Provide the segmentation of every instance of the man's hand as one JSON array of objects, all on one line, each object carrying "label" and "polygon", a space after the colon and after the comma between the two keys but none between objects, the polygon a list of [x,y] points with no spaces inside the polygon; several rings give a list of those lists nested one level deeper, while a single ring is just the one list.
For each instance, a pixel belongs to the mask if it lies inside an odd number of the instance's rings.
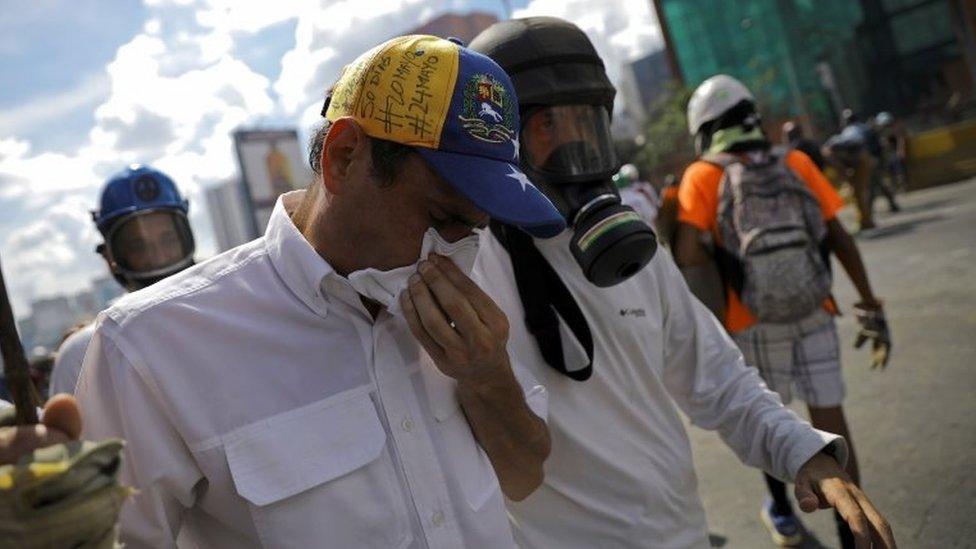
[{"label": "man's hand", "polygon": [[412,332],[431,357],[439,370],[457,381],[459,403],[476,440],[485,451],[496,473],[503,493],[511,500],[521,501],[534,491],[543,481],[543,463],[550,451],[550,437],[545,423],[531,411],[511,366],[506,348],[509,326],[506,315],[486,294],[449,259],[432,254],[429,259],[420,263],[419,274],[413,276],[407,291],[400,296],[400,304]]},{"label": "man's hand", "polygon": [[500,379],[510,368],[506,346],[509,327],[507,318],[490,297],[486,294],[450,260],[432,253],[429,258],[420,263],[418,273],[411,277],[409,287],[400,297],[402,309],[412,332],[442,372],[462,384],[471,383],[477,386]]},{"label": "man's hand", "polygon": [[885,368],[889,359],[892,344],[889,330],[881,303],[876,301],[872,303],[863,302],[854,305],[855,314],[861,327],[854,345],[858,350],[867,340],[872,340],[872,358],[871,365],[872,369],[879,368]]},{"label": "man's hand", "polygon": [[61,394],[53,397],[45,405],[42,424],[12,427],[0,427],[0,465],[16,463],[19,458],[32,452],[36,449],[77,439],[81,430],[80,413],[75,398],[69,395]]},{"label": "man's hand", "polygon": [[820,509],[834,508],[849,525],[853,534],[858,548],[880,547],[881,548],[897,548],[890,526],[885,518],[881,515],[863,492],[856,486],[834,458],[822,453],[818,453],[805,463],[798,472],[795,482],[795,497],[801,509],[808,513]]}]

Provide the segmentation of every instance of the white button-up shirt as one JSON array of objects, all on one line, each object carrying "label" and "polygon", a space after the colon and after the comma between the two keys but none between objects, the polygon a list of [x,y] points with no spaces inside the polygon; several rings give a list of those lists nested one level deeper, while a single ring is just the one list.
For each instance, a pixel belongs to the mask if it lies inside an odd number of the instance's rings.
[{"label": "white button-up shirt", "polygon": [[[524,501],[508,504],[518,545],[524,549],[581,548],[695,548],[708,546],[706,520],[699,496],[690,445],[678,407],[699,427],[715,430],[746,464],[764,469],[781,478],[792,479],[801,465],[830,443],[841,464],[846,462],[846,447],[839,437],[818,431],[781,405],[779,397],[765,388],[754,369],[745,365],[737,348],[708,310],[692,297],[670,256],[663,248],[642,271],[619,285],[602,289],[588,282],[569,251],[569,230],[550,240],[536,240],[536,246],[563,280],[589,322],[594,344],[593,374],[588,381],[576,382],[548,366],[523,321],[524,313],[512,273],[511,260],[496,238],[485,236],[473,275],[512,320],[508,352],[547,388],[552,449],[545,466],[544,484]],[[563,322],[561,329],[567,365],[586,363],[586,353]]]},{"label": "white button-up shirt", "polygon": [[[127,440],[121,481],[141,491],[122,509],[122,539],[128,547],[171,547],[176,545],[192,547],[481,548],[513,547],[499,484],[488,458],[474,438],[456,396],[456,383],[438,371],[413,337],[404,319],[382,312],[374,322],[345,278],[337,275],[300,234],[278,201],[264,236],[127,297],[101,315],[77,387],[86,438],[122,437]],[[544,416],[546,391],[532,383],[524,383],[530,408]]]},{"label": "white button-up shirt", "polygon": [[73,394],[79,377],[86,350],[94,332],[94,324],[91,323],[78,330],[66,339],[58,349],[51,376],[49,391],[50,396],[60,393]]}]

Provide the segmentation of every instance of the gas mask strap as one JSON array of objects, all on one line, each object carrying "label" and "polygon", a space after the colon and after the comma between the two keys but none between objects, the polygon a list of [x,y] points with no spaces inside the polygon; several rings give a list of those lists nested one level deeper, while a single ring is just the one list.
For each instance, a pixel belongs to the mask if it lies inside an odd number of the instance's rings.
[{"label": "gas mask strap", "polygon": [[[586,319],[577,303],[556,272],[537,249],[529,235],[516,228],[493,220],[489,225],[492,233],[510,255],[519,296],[525,312],[525,321],[529,331],[537,342],[544,359],[556,371],[576,381],[585,381],[592,375],[594,348],[592,334]],[[563,319],[586,352],[588,363],[583,369],[567,370],[560,331],[559,316]]]}]

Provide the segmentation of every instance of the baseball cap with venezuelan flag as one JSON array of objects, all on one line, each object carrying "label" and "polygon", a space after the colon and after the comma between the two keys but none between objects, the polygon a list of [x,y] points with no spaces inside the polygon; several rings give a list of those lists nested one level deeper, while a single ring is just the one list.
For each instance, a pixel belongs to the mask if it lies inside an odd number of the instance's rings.
[{"label": "baseball cap with venezuelan flag", "polygon": [[435,172],[481,209],[497,220],[520,227],[536,237],[551,237],[565,229],[565,221],[550,201],[529,180],[519,167],[519,114],[518,101],[509,77],[494,61],[453,41],[425,35],[411,35],[394,38],[368,51],[346,67],[323,106],[322,115],[331,121],[347,116],[355,119],[368,136],[414,147]]}]

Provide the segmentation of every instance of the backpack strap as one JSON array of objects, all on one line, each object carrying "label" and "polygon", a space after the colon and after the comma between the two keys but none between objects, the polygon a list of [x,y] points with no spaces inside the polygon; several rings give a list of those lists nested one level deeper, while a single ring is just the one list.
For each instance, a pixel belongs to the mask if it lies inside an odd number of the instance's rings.
[{"label": "backpack strap", "polygon": [[[530,236],[517,228],[491,220],[490,227],[492,233],[510,255],[519,296],[525,312],[525,320],[528,330],[534,337],[546,362],[558,372],[576,381],[586,381],[592,374],[594,347],[593,338],[585,316],[574,298],[553,268],[535,246]],[[583,368],[570,371],[566,367],[560,331],[559,316],[563,319],[586,352],[588,359],[587,365]]]},{"label": "backpack strap", "polygon": [[[724,286],[730,287],[740,295],[744,284],[744,268],[740,261],[732,254],[726,250],[716,237],[709,248],[721,280]],[[704,155],[699,160],[713,165],[721,169],[723,173],[720,177],[724,180],[726,168],[742,162],[741,158],[731,153],[721,152]],[[719,186],[717,193],[720,201],[724,185],[724,181]],[[720,212],[716,211],[716,216]]]}]

